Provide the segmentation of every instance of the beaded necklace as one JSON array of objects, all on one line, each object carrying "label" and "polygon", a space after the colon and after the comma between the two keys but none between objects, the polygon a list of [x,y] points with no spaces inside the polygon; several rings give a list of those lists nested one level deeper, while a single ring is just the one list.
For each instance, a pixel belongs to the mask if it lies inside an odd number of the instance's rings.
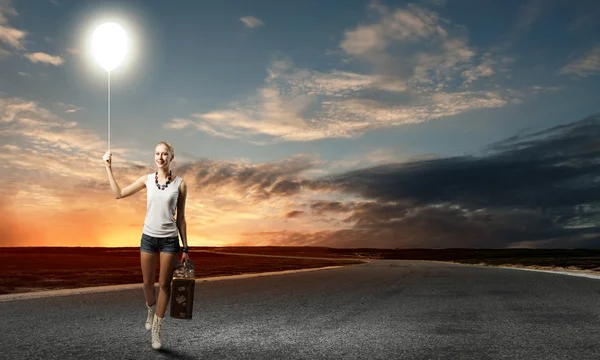
[{"label": "beaded necklace", "polygon": [[[167,182],[164,185],[160,185],[158,182],[158,172],[155,173],[155,181],[156,185],[159,190],[165,190],[165,188],[167,188],[169,183],[171,183],[172,179],[172,172],[170,169]],[[160,187],[162,186],[162,188]]]}]

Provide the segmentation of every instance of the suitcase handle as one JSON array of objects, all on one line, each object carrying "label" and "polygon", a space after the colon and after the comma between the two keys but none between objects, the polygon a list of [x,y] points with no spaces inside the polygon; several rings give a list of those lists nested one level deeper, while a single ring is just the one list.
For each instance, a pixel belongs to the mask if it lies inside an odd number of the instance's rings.
[{"label": "suitcase handle", "polygon": [[194,265],[192,261],[191,260],[187,260],[182,264],[178,264],[174,267],[173,272],[174,276],[177,277],[183,273],[184,274],[189,274],[183,276],[187,278],[188,276],[193,277],[194,277]]}]

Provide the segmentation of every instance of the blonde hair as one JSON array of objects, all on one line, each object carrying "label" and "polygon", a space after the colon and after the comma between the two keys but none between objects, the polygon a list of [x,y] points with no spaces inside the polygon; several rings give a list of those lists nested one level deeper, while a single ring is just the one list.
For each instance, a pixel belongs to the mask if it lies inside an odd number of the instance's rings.
[{"label": "blonde hair", "polygon": [[174,152],[174,148],[169,143],[165,141],[162,141],[157,144],[156,144],[155,148],[161,144],[166,146],[167,147],[170,154],[171,155],[170,160],[171,162],[173,159],[175,154]]}]

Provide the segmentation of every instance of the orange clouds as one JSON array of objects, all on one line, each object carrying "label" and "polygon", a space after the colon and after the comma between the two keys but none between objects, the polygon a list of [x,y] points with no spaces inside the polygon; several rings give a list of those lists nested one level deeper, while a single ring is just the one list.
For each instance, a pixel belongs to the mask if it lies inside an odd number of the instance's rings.
[{"label": "orange clouds", "polygon": [[[6,215],[0,221],[0,246],[138,246],[146,211],[146,191],[141,192],[130,198],[116,201],[110,189],[102,158],[106,143],[97,134],[82,127],[75,121],[66,121],[54,113],[34,102],[16,98],[0,99],[1,136],[7,140],[0,152],[0,175],[5,186],[3,200],[0,204],[0,211]],[[245,234],[258,233],[252,241],[263,241],[262,231],[302,231],[321,228],[325,223],[315,224],[308,213],[293,219],[285,216],[292,210],[301,214],[311,196],[322,194],[327,197],[327,189],[317,185],[307,178],[305,173],[313,171],[324,163],[314,156],[298,155],[279,161],[254,165],[240,161],[182,160],[180,156],[173,168],[174,173],[184,178],[188,185],[188,198],[186,211],[189,245],[228,245],[247,238]],[[140,176],[154,171],[152,150],[112,147],[114,159],[113,172],[120,187],[124,188]],[[148,160],[134,160],[146,155]]]}]

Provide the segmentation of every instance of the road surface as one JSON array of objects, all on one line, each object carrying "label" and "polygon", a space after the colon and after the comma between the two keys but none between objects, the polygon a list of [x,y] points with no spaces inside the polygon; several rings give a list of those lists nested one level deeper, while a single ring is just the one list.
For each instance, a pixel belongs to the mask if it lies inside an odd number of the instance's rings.
[{"label": "road surface", "polygon": [[368,263],[324,270],[221,281],[197,282],[193,320],[165,319],[162,351],[152,350],[150,343],[150,333],[144,329],[146,312],[141,288],[106,292],[0,302],[0,358],[11,359],[333,359],[588,359],[600,359],[600,281],[595,279],[529,271],[424,261],[396,260],[372,260]]}]

